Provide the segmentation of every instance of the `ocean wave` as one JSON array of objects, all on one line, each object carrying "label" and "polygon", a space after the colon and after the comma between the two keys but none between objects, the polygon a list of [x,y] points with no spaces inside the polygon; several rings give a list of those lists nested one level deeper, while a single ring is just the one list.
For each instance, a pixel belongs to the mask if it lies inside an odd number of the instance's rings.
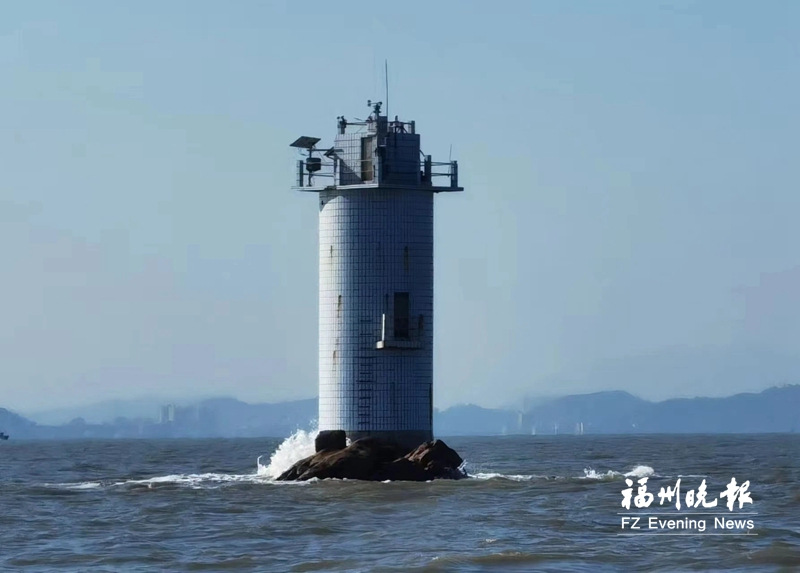
[{"label": "ocean wave", "polygon": [[263,477],[253,474],[236,475],[231,474],[207,473],[205,474],[174,474],[141,479],[113,480],[105,480],[71,483],[44,483],[44,487],[72,490],[91,490],[101,488],[146,487],[151,489],[168,486],[181,486],[198,487],[237,483],[254,483],[266,481]]},{"label": "ocean wave", "polygon": [[514,474],[505,474],[493,472],[489,472],[487,473],[481,473],[469,474],[468,477],[473,479],[484,480],[502,479],[510,481],[523,482],[531,481],[537,479],[545,479],[543,480],[551,479],[547,476],[528,475]]},{"label": "ocean wave", "polygon": [[315,453],[315,440],[319,432],[316,430],[307,431],[303,430],[299,430],[283,441],[279,446],[271,455],[269,464],[263,465],[261,462],[262,455],[257,458],[257,475],[273,479],[275,479],[297,462]]},{"label": "ocean wave", "polygon": [[[229,474],[215,473],[193,474],[173,474],[140,479],[93,481],[70,483],[42,484],[46,487],[73,490],[92,490],[100,488],[121,488],[121,487],[154,489],[166,487],[213,488],[227,485],[244,484],[311,484],[321,481],[349,481],[347,480],[322,480],[314,479],[303,482],[278,482],[275,477],[284,471],[283,467],[298,455],[297,450],[305,447],[298,439],[289,450],[272,454],[271,463],[267,465],[260,463],[261,455],[257,461],[257,471],[251,474]],[[482,481],[499,480],[522,483],[541,480],[546,481],[551,480],[574,479],[569,476],[526,474],[506,474],[488,471],[467,474],[469,479]],[[604,473],[590,468],[584,469],[584,475],[576,478],[584,480],[612,480],[625,478],[658,477],[652,467],[640,465],[625,473],[609,470]],[[392,483],[388,480],[382,483]]]},{"label": "ocean wave", "polygon": [[[277,477],[298,461],[313,454],[315,450],[315,440],[318,430],[298,430],[288,438],[286,438],[270,456],[270,461],[267,465],[260,463],[264,455],[257,457],[255,474],[232,474],[214,473],[192,474],[171,474],[140,479],[87,481],[74,483],[44,483],[43,487],[71,490],[92,490],[100,488],[141,487],[152,489],[163,487],[211,488],[235,484],[298,483],[302,482],[276,482]],[[303,483],[313,483],[319,480],[310,480]]]},{"label": "ocean wave", "polygon": [[505,551],[481,555],[456,555],[436,556],[424,570],[430,571],[451,570],[454,566],[460,568],[467,568],[471,565],[496,569],[510,567],[516,569],[521,566],[525,566],[550,560],[550,556],[542,554],[517,551]]},{"label": "ocean wave", "polygon": [[625,477],[634,477],[638,478],[647,477],[657,477],[655,472],[653,468],[649,466],[643,465],[638,465],[627,473],[624,474]]},{"label": "ocean wave", "polygon": [[[304,482],[277,482],[277,478],[297,462],[313,454],[318,430],[299,430],[286,439],[270,454],[269,463],[262,463],[263,454],[257,457],[255,472],[251,474],[226,474],[220,473],[182,474],[178,473],[139,479],[86,481],[74,483],[44,484],[44,486],[70,490],[94,490],[99,488],[140,487],[151,489],[166,487],[213,488],[227,485],[242,484],[297,483],[311,484],[321,480],[311,480]],[[611,470],[600,472],[592,468],[584,468],[584,475],[576,478],[584,480],[612,480],[626,478],[659,477],[651,466],[637,465],[627,472]],[[468,472],[468,477],[474,480],[501,480],[513,482],[528,482],[540,480],[577,479],[570,476],[554,476],[531,474],[507,474],[491,471]],[[469,467],[466,461],[462,466]]]},{"label": "ocean wave", "polygon": [[63,484],[42,484],[46,487],[63,487],[63,489],[82,490],[96,489],[102,487],[102,483],[98,482],[79,482],[81,483]]},{"label": "ocean wave", "polygon": [[622,478],[626,478],[661,477],[657,475],[652,467],[644,465],[636,465],[633,469],[626,473],[610,470],[606,471],[605,473],[599,472],[591,468],[584,468],[584,476],[580,476],[579,479],[604,480],[610,480]]},{"label": "ocean wave", "polygon": [[47,483],[41,485],[46,488],[70,490],[87,490],[125,488],[137,488],[156,489],[168,487],[185,487],[197,489],[216,488],[221,486],[241,484],[289,484],[312,483],[310,479],[308,482],[277,482],[270,477],[258,473],[248,474],[234,474],[206,473],[204,474],[175,474],[139,479],[115,480],[104,480],[85,482]]}]

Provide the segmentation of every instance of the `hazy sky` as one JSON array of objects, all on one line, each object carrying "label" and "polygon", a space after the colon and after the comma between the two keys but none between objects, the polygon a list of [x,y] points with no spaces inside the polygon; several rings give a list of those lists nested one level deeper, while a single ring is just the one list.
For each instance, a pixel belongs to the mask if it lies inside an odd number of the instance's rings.
[{"label": "hazy sky", "polygon": [[800,204],[798,178],[800,2],[528,2],[203,2],[7,2],[0,21],[0,405],[30,411],[118,397],[228,394],[253,402],[314,396],[317,383],[317,206],[312,195],[291,192],[295,155],[287,144],[301,134],[333,139],[337,115],[365,117],[367,99],[383,98],[383,61],[389,59],[390,114],[416,120],[425,152],[445,160],[451,143],[466,193],[436,199],[436,303],[435,400],[440,408],[460,401],[500,406],[522,397],[614,388],[648,397],[725,394],[800,380]]}]

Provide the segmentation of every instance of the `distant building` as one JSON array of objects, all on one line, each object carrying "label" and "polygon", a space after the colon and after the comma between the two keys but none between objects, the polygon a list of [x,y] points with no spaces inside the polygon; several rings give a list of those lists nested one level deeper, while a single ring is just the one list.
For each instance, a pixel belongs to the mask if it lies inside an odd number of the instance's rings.
[{"label": "distant building", "polygon": [[161,406],[159,418],[159,424],[175,423],[175,418],[176,406],[173,404],[169,404],[167,405]]}]

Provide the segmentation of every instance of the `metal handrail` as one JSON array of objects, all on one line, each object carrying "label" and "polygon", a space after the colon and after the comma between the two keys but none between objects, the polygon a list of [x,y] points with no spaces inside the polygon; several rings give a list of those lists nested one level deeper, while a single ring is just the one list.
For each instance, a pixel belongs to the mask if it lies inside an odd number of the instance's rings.
[{"label": "metal handrail", "polygon": [[[337,171],[341,172],[341,164],[345,163],[342,159],[326,160],[315,157],[321,161],[312,164],[321,168],[310,172],[306,169],[308,163],[307,158],[298,160],[298,179],[299,187],[305,186],[302,182],[306,176],[331,178],[335,179],[337,175]],[[449,177],[451,181],[451,187],[457,187],[458,170],[457,161],[441,162],[428,161],[426,159],[417,163],[421,173],[428,178],[428,183],[430,183],[430,178],[437,177]],[[377,163],[376,159],[355,159],[347,161],[352,167],[355,163],[355,169],[363,168],[365,164],[373,164],[373,170]],[[430,168],[435,167],[447,167],[446,171],[434,171]],[[407,164],[411,162],[403,162]]]}]

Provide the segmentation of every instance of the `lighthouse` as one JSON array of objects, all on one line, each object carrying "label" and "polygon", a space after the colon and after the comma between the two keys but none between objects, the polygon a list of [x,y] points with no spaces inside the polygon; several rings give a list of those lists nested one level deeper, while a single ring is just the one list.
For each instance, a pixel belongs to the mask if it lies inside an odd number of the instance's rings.
[{"label": "lighthouse", "polygon": [[332,147],[318,147],[321,138],[302,136],[290,145],[302,154],[297,163],[295,190],[317,194],[319,215],[319,430],[344,430],[350,440],[371,436],[413,447],[432,439],[433,405],[434,251],[434,195],[464,190],[459,186],[457,161],[437,162],[422,152],[420,137],[414,121],[391,120],[381,113],[382,102],[369,102],[370,114],[366,121],[337,117],[337,131]]}]

